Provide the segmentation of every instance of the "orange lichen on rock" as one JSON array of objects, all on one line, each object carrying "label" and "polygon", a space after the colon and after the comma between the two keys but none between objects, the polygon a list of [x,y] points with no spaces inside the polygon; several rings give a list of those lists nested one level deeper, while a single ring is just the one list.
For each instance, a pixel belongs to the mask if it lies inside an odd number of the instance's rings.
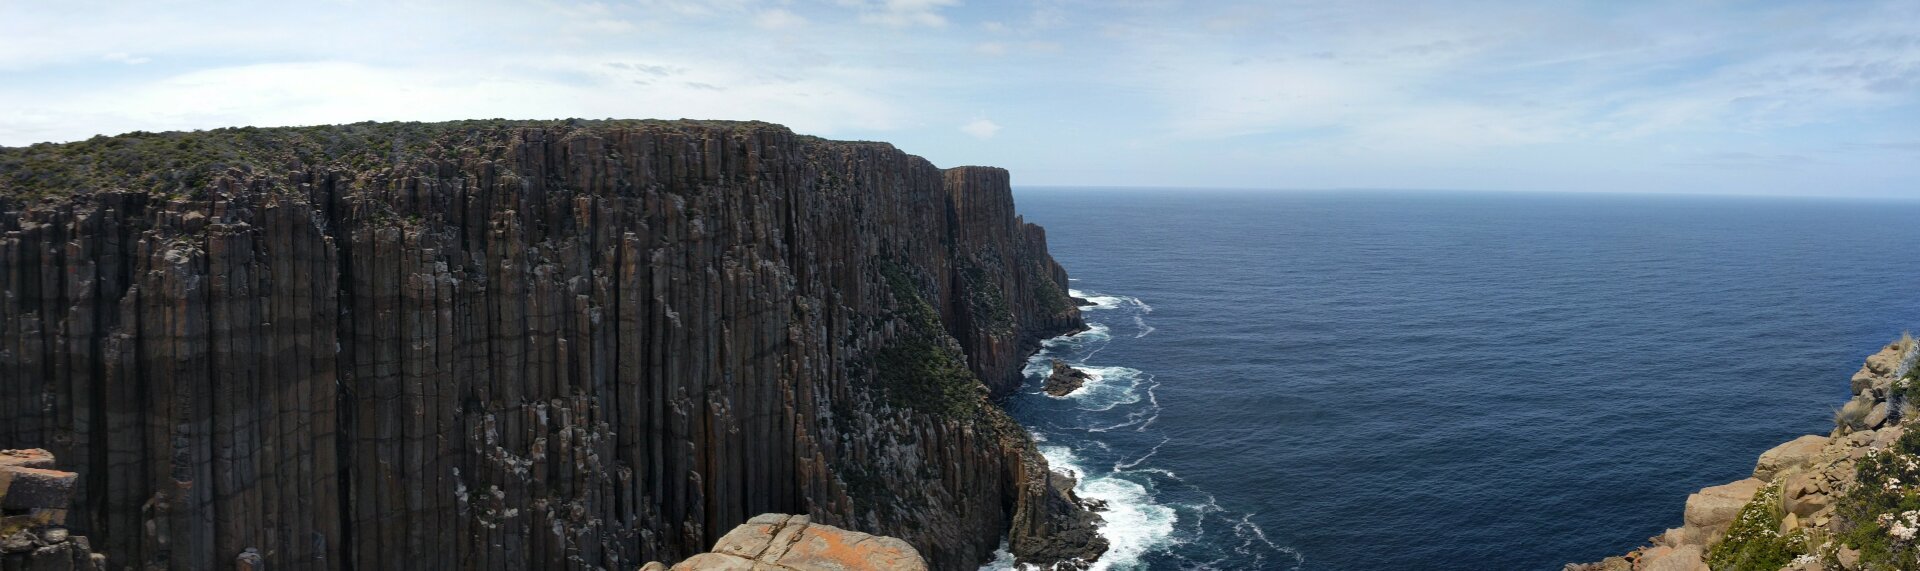
[{"label": "orange lichen on rock", "polygon": [[916,549],[902,540],[846,530],[831,526],[812,523],[806,515],[762,514],[735,528],[719,540],[710,552],[696,555],[672,567],[672,571],[717,571],[746,570],[782,571],[847,571],[880,570],[923,571],[928,568]]}]

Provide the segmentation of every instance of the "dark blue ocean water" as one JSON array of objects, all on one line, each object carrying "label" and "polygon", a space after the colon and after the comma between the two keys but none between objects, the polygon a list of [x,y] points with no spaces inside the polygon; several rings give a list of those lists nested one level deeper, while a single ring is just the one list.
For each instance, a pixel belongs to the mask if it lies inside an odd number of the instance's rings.
[{"label": "dark blue ocean water", "polygon": [[1920,202],[1679,196],[1383,192],[1277,192],[1019,188],[1019,211],[1048,228],[1052,251],[1075,278],[1072,287],[1100,304],[1086,312],[1094,331],[1054,342],[1045,355],[1084,364],[1102,379],[1062,400],[1038,394],[1039,367],[1030,367],[1030,390],[1008,404],[1057,464],[1085,472],[1081,493],[1113,502],[1105,531],[1116,545],[1102,567],[1170,569],[1546,569],[1624,552],[1679,521],[1689,491],[1746,477],[1759,453],[1798,434],[1824,433],[1860,359],[1920,320]]}]

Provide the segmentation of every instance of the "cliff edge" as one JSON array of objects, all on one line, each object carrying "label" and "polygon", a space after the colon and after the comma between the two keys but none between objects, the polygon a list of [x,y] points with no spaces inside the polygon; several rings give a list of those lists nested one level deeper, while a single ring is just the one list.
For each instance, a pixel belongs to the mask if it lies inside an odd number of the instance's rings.
[{"label": "cliff edge", "polygon": [[498,120],[132,134],[0,150],[0,444],[47,448],[80,477],[68,523],[121,566],[212,569],[250,553],[269,568],[625,568],[697,555],[756,513],[806,513],[814,522],[900,537],[937,569],[972,569],[1005,538],[1023,563],[1059,564],[1060,541],[1092,548],[1091,515],[1059,503],[1051,472],[1025,432],[988,399],[1018,386],[1020,365],[1041,339],[1083,327],[1041,230],[1015,214],[1006,170],[982,167],[940,168],[886,144],[821,140],[760,122]]}]

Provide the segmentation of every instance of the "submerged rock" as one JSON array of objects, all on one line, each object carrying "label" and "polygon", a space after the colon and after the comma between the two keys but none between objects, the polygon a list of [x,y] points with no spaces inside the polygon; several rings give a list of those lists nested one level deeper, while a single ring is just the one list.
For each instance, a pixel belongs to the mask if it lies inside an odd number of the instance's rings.
[{"label": "submerged rock", "polygon": [[1043,388],[1048,394],[1057,397],[1065,396],[1082,387],[1092,377],[1089,373],[1072,367],[1058,359],[1053,359],[1051,372],[1045,381]]}]

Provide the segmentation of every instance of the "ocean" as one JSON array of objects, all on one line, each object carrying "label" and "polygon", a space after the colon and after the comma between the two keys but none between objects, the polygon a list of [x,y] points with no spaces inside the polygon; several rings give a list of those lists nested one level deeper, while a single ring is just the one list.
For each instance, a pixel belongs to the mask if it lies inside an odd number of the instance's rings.
[{"label": "ocean", "polygon": [[[1760,453],[1799,434],[1826,433],[1862,358],[1920,321],[1920,202],[1767,197],[1370,191],[1253,191],[1016,188],[1016,203],[1028,220],[1046,226],[1052,254],[1068,268],[1092,330],[1055,340],[1030,364],[1028,388],[1006,402],[1014,417],[1033,431],[1053,465],[1082,473],[1081,494],[1109,502],[1105,532],[1114,545],[1099,569],[1549,569],[1623,553],[1679,522],[1687,493],[1746,477]],[[1065,399],[1038,389],[1050,358],[1064,358],[1099,378]]]}]

